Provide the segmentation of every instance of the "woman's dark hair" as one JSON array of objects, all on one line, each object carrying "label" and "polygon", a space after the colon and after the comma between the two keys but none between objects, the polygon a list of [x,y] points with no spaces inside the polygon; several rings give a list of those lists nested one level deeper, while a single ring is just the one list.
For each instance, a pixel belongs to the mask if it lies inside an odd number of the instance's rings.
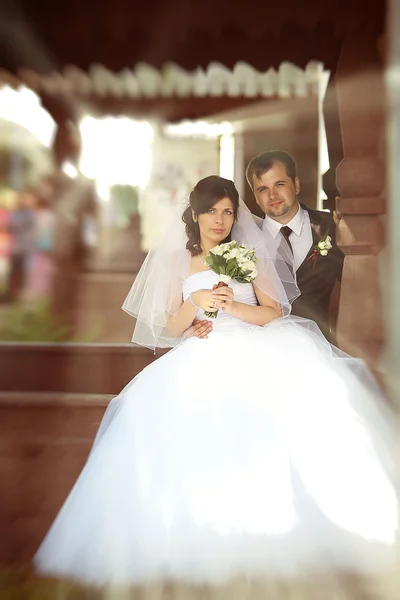
[{"label": "woman's dark hair", "polygon": [[[189,205],[182,215],[182,219],[186,225],[185,229],[188,239],[186,246],[192,256],[198,256],[202,250],[200,243],[200,232],[198,222],[194,221],[192,211],[197,215],[205,213],[217,202],[227,196],[233,203],[234,221],[237,217],[239,204],[239,194],[233,182],[215,175],[211,175],[199,181],[190,194],[189,199]],[[229,235],[223,242],[230,241],[230,233]]]}]

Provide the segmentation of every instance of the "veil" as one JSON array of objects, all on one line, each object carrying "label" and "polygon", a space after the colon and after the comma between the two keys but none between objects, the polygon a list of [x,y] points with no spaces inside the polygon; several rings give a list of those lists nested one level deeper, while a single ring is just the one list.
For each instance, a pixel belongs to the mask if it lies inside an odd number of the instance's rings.
[{"label": "veil", "polygon": [[[187,238],[182,217],[184,210],[189,206],[186,200],[179,205],[159,242],[149,252],[122,306],[123,310],[135,318],[136,322],[132,340],[135,344],[151,348],[169,348],[175,346],[182,340],[171,336],[166,327],[167,320],[178,313],[183,301],[182,294],[183,282],[190,274],[191,256],[186,247]],[[284,238],[275,240],[263,233],[256,221],[244,202],[240,200],[237,220],[234,224],[231,233],[231,239],[255,250],[258,260],[257,265],[258,275],[254,282],[256,287],[280,304],[284,316],[290,314],[292,302],[300,293],[296,282],[293,265],[293,257]]]}]

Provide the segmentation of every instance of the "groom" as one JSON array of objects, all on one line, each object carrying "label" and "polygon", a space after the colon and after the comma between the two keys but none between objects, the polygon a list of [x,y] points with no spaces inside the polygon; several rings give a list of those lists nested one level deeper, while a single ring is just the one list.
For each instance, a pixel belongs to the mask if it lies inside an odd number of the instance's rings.
[{"label": "groom", "polygon": [[[274,237],[281,236],[293,255],[297,281],[301,294],[292,305],[292,314],[316,321],[326,338],[330,339],[331,333],[329,325],[329,304],[335,282],[341,280],[344,256],[336,244],[335,224],[329,212],[312,210],[299,202],[300,183],[297,175],[296,164],[292,156],[283,151],[275,150],[261,153],[251,160],[246,170],[246,177],[258,204],[265,214],[264,220],[259,222],[265,234]],[[326,236],[330,236],[330,244],[324,243]]]}]

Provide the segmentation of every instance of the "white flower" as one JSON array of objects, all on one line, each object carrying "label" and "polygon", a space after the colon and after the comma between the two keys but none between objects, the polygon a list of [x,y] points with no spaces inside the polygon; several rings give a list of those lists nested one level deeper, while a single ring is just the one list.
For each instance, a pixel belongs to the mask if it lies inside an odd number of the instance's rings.
[{"label": "white flower", "polygon": [[322,251],[329,251],[332,247],[331,241],[331,237],[330,236],[326,236],[325,238],[320,240],[317,245],[320,251],[320,252],[323,256],[327,255],[324,253],[323,255]]},{"label": "white flower", "polygon": [[238,248],[232,248],[227,255],[227,258],[230,259],[238,258],[240,255],[240,249]]},{"label": "white flower", "polygon": [[320,249],[320,253],[322,256],[326,256],[328,253],[328,249]]},{"label": "white flower", "polygon": [[241,265],[242,270],[244,271],[248,271],[252,272],[254,269],[254,263],[251,261],[244,261]]},{"label": "white flower", "polygon": [[249,282],[252,282],[257,277],[258,273],[257,269],[253,267],[253,268],[250,273],[249,273],[245,276],[245,280]]},{"label": "white flower", "polygon": [[242,264],[254,261],[253,260],[251,255],[249,255],[248,251],[242,250],[241,250],[239,255],[238,258],[238,263],[241,264]]},{"label": "white flower", "polygon": [[224,253],[226,249],[223,246],[225,245],[220,245],[210,250],[211,255],[212,254],[222,256]]}]

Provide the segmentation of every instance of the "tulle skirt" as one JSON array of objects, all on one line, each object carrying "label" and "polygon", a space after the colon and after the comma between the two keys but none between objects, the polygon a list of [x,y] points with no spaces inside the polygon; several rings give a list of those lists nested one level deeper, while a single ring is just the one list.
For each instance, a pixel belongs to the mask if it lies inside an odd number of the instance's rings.
[{"label": "tulle skirt", "polygon": [[136,585],[166,581],[219,585],[235,577],[295,580],[302,574],[334,570],[359,574],[386,573],[396,565],[395,538],[398,524],[395,463],[396,439],[392,415],[371,375],[361,361],[353,359],[328,344],[312,322],[296,318],[280,319],[262,328],[250,326],[234,331],[215,330],[206,341],[192,337],[147,367],[110,403],[96,437],[89,460],[33,560],[40,573],[96,584]]}]

